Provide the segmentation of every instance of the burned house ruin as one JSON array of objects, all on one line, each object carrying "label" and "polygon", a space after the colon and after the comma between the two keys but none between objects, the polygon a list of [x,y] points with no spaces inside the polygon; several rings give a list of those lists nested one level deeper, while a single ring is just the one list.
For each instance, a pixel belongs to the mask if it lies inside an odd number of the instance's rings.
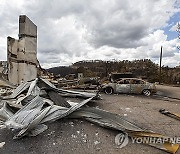
[{"label": "burned house ruin", "polygon": [[37,26],[25,15],[20,15],[19,18],[19,38],[18,40],[10,37],[7,38],[7,62],[1,62],[2,65],[0,66],[1,74],[1,78],[5,78],[2,76],[6,75],[6,79],[11,83],[14,85],[18,85],[23,82],[29,81],[35,79],[37,76],[37,68],[38,64],[37,57]]},{"label": "burned house ruin", "polygon": [[9,37],[7,39],[7,49],[8,69],[8,80],[15,85],[20,83],[23,82],[29,81],[36,78],[37,76],[37,27],[27,16],[23,15],[22,14],[19,18],[19,40]]}]

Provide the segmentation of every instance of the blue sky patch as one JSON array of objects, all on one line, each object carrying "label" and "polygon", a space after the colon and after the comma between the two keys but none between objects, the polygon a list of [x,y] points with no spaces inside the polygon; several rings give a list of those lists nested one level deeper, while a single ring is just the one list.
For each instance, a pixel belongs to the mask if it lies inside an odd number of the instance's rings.
[{"label": "blue sky patch", "polygon": [[168,26],[167,26],[161,29],[164,30],[166,35],[168,36],[167,40],[171,40],[177,38],[178,37],[178,33],[175,31],[171,31],[170,29],[179,22],[180,22],[180,12],[179,12],[175,14],[170,18],[170,20],[168,22]]}]

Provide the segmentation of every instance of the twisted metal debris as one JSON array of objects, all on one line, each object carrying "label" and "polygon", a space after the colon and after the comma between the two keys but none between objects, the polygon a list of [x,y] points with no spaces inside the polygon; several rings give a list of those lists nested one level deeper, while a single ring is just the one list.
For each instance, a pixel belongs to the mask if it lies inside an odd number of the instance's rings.
[{"label": "twisted metal debris", "polygon": [[[114,129],[126,133],[131,137],[138,137],[142,138],[144,137],[165,138],[169,138],[160,134],[141,128],[135,124],[127,120],[122,116],[104,110],[91,107],[85,105],[93,99],[99,99],[100,97],[98,93],[90,93],[75,91],[59,89],[46,80],[42,79],[36,79],[32,81],[24,83],[17,87],[11,95],[3,98],[3,106],[0,110],[0,119],[3,121],[6,128],[11,129],[15,134],[14,139],[18,139],[23,137],[27,135],[31,136],[35,136],[43,132],[48,128],[46,123],[55,121],[62,118],[80,118],[107,128]],[[153,146],[159,149],[164,150],[171,153],[175,153],[178,149],[179,145],[166,140],[166,142],[157,144],[147,143],[148,145]],[[72,102],[68,102],[62,98],[62,96],[79,97],[85,99],[79,103]]]}]

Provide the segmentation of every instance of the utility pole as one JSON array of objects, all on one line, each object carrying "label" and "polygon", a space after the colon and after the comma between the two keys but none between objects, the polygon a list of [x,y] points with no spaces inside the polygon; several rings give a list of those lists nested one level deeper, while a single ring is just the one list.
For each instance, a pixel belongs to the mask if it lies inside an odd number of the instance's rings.
[{"label": "utility pole", "polygon": [[161,46],[160,59],[160,64],[159,77],[159,85],[161,82],[161,69],[162,65],[161,67],[162,63],[162,57],[163,47]]},{"label": "utility pole", "polygon": [[[180,23],[178,22],[177,26],[177,30],[176,30],[178,33],[178,38],[180,41]],[[180,51],[180,45],[179,45],[177,47]]]}]

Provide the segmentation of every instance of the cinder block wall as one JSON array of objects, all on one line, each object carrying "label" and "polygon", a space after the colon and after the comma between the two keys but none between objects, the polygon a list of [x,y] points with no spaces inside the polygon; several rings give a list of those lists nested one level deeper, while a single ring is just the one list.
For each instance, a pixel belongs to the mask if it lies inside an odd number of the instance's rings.
[{"label": "cinder block wall", "polygon": [[36,78],[37,76],[37,27],[27,16],[23,15],[22,14],[19,18],[19,40],[9,37],[7,39],[7,43],[8,69],[8,78],[11,83],[15,84],[19,84],[23,82],[29,81]]}]

